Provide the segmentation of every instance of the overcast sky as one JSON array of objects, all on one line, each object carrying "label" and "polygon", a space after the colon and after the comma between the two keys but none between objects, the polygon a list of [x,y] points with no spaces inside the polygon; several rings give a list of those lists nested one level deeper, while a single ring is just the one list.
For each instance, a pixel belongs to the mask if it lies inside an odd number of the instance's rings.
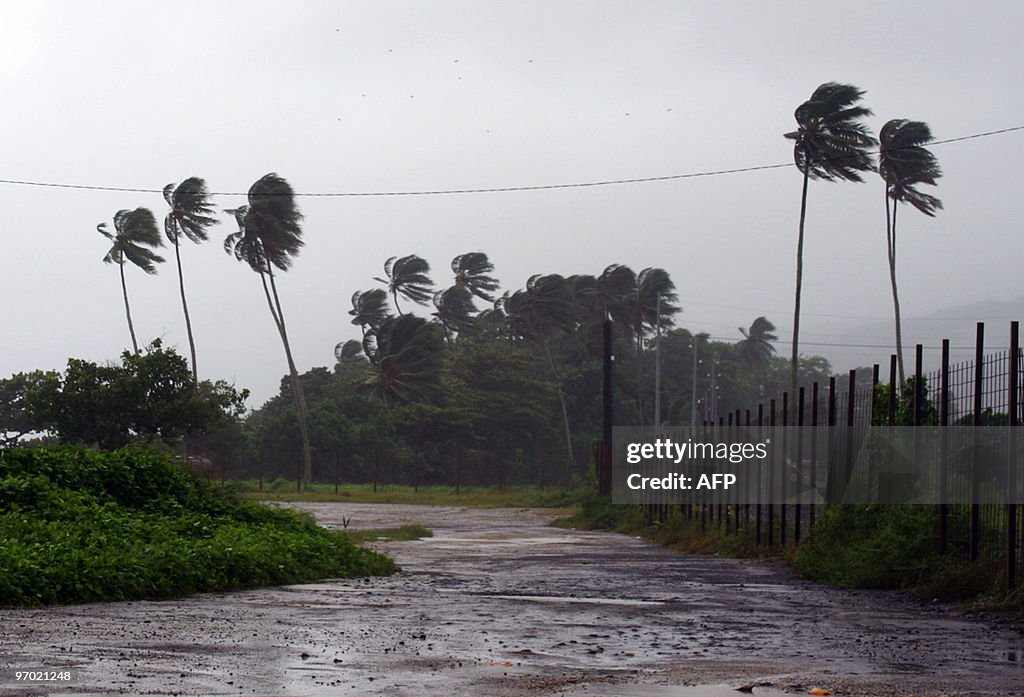
[{"label": "overcast sky", "polygon": [[[301,193],[345,193],[527,186],[662,176],[792,162],[793,110],[823,81],[849,82],[864,89],[873,132],[892,117],[927,121],[938,140],[1024,125],[1024,82],[1020,46],[1024,4],[1017,2],[558,2],[138,2],[4,2],[0,3],[0,179],[160,190],[167,183],[198,174],[217,192],[243,192],[265,172],[279,172]],[[598,273],[609,263],[665,267],[679,288],[681,326],[732,339],[759,314],[776,323],[784,340],[790,331],[801,176],[794,167],[756,172],[578,189],[430,196],[300,197],[306,246],[279,286],[299,370],[332,365],[334,344],[359,334],[347,315],[353,291],[374,287],[385,258],[414,252],[429,259],[437,285],[449,284],[451,257],[477,249],[489,254],[505,289],[519,288],[532,273]],[[165,204],[159,193],[106,192],[2,183],[3,297],[0,374],[63,366],[69,356],[112,361],[130,343],[116,266],[101,263],[109,244],[95,230],[119,209],[147,206],[162,220]],[[935,192],[946,206],[934,220],[904,208],[900,221],[901,298],[907,319],[972,301],[1023,296],[1019,161],[1024,150],[1024,131],[934,146],[945,174]],[[872,175],[862,184],[812,182],[809,195],[802,335],[808,353],[844,327],[890,317],[882,184]],[[235,228],[227,215],[209,243],[182,249],[202,378],[225,378],[252,390],[255,407],[277,391],[286,363],[256,275],[224,253],[220,241]],[[188,354],[171,251],[156,277],[126,268],[137,334],[144,343],[156,337]],[[862,363],[885,360],[889,351],[868,349]],[[238,206],[243,197],[223,195],[217,207]]]}]

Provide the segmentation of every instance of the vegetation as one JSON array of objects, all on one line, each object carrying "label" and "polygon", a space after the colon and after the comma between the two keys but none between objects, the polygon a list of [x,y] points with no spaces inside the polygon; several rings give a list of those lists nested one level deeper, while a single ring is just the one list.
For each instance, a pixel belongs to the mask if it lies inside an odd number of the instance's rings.
[{"label": "vegetation", "polygon": [[859,104],[864,91],[852,85],[829,82],[819,86],[809,99],[795,110],[798,130],[785,134],[786,138],[794,141],[794,160],[803,177],[797,249],[793,337],[792,344],[790,394],[796,394],[798,382],[800,312],[802,284],[804,236],[809,179],[829,181],[841,180],[862,182],[861,172],[872,169],[872,161],[869,151],[876,143],[862,119],[872,114],[871,110]]},{"label": "vegetation", "polygon": [[935,156],[923,146],[933,139],[928,125],[922,122],[895,119],[887,122],[880,131],[880,147],[878,159],[878,171],[885,183],[886,213],[887,228],[886,233],[888,260],[894,308],[896,348],[899,381],[902,386],[905,379],[902,340],[901,318],[896,276],[896,215],[899,202],[908,202],[927,216],[934,216],[935,210],[943,208],[941,201],[934,196],[918,191],[916,187],[922,184],[936,185],[936,180],[942,175]]},{"label": "vegetation", "polygon": [[114,217],[114,232],[110,231],[105,222],[98,225],[97,230],[113,243],[102,261],[106,263],[116,263],[119,268],[126,315],[134,352],[139,353],[139,347],[133,324],[124,271],[125,261],[130,262],[149,274],[157,274],[156,264],[161,263],[165,260],[151,249],[163,245],[151,210],[144,208],[137,208],[133,210],[119,210]]},{"label": "vegetation", "polygon": [[344,534],[328,532],[298,513],[234,499],[164,457],[128,450],[106,453],[74,448],[42,449],[0,450],[0,605],[25,605],[170,597],[197,592],[226,590],[264,585],[306,582],[327,577],[388,574],[396,570],[393,563],[383,556],[355,546]]},{"label": "vegetation", "polygon": [[174,247],[178,273],[180,294],[190,348],[193,382],[198,384],[198,377],[195,344],[186,297],[180,251],[180,240],[183,235],[194,243],[202,242],[208,240],[208,229],[219,222],[213,215],[214,209],[204,180],[198,177],[191,177],[176,185],[172,182],[164,188],[163,195],[170,209],[165,217],[164,232]]},{"label": "vegetation", "polygon": [[234,215],[238,226],[238,231],[228,236],[224,244],[225,250],[247,264],[259,275],[271,314],[283,344],[289,369],[290,383],[296,404],[299,429],[302,441],[302,472],[299,483],[309,483],[311,475],[311,454],[306,401],[291,350],[282,307],[276,285],[274,269],[287,272],[303,244],[300,223],[302,216],[294,201],[294,192],[286,180],[274,173],[268,173],[249,188],[247,205],[228,211]]},{"label": "vegetation", "polygon": [[340,484],[336,494],[334,485],[315,483],[302,492],[296,492],[294,480],[281,478],[264,483],[261,489],[258,480],[236,480],[224,484],[245,498],[266,501],[301,501],[455,506],[471,508],[530,508],[569,509],[585,498],[588,486],[583,482],[574,482],[571,486],[544,488],[520,485],[501,487],[462,487],[458,489],[445,485],[411,486],[396,484],[374,486],[370,484]]}]

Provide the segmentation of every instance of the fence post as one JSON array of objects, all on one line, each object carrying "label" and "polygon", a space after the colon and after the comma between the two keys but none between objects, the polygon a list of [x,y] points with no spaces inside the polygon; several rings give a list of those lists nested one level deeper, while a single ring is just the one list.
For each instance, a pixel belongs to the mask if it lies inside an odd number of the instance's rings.
[{"label": "fence post", "polygon": [[943,339],[942,344],[941,374],[940,427],[939,488],[940,503],[939,510],[939,554],[946,554],[948,547],[948,523],[949,509],[947,501],[948,493],[948,433],[950,405],[950,343],[948,339]]},{"label": "fence post", "polygon": [[835,432],[837,424],[836,378],[832,375],[829,380],[829,395],[827,420],[828,426],[827,448],[826,479],[827,504],[831,504],[834,500],[835,494],[835,472],[836,464],[835,441]]},{"label": "fence post", "polygon": [[782,463],[780,475],[780,495],[781,499],[780,510],[780,546],[784,548],[786,544],[787,520],[787,506],[786,502],[788,477],[788,457],[789,451],[788,432],[790,423],[789,412],[789,392],[783,392],[782,411],[782,438],[783,442],[782,453]]},{"label": "fence post", "polygon": [[[762,519],[763,507],[762,498],[764,489],[762,480],[764,475],[764,465],[762,462],[758,467],[757,492],[757,502],[755,512],[755,545],[760,547],[762,540]],[[758,440],[763,443],[764,408],[764,404],[759,402],[758,407],[757,425],[758,427]]]},{"label": "fence post", "polygon": [[1016,428],[1018,424],[1019,379],[1018,372],[1019,336],[1019,322],[1012,321],[1010,331],[1010,352],[1008,358],[1008,395],[1009,429],[1008,473],[1007,538],[1006,545],[1007,561],[1007,587],[1012,590],[1017,584],[1017,490],[1017,457]]},{"label": "fence post", "polygon": [[819,398],[819,384],[816,380],[812,386],[811,437],[810,470],[810,489],[812,493],[812,500],[809,506],[809,529],[814,527],[816,512],[816,508],[815,499],[817,495],[817,453]]},{"label": "fence post", "polygon": [[[768,497],[767,510],[767,545],[770,551],[774,544],[774,502],[775,490],[774,492],[775,466],[777,449],[772,447],[768,471],[768,483],[767,493]],[[769,422],[773,439],[776,438],[776,399],[770,399]]]},{"label": "fence post", "polygon": [[794,509],[794,543],[799,545],[801,536],[801,523],[802,507],[801,507],[803,479],[802,452],[804,419],[805,415],[805,387],[801,386],[798,393],[797,428],[795,432],[797,440],[796,449],[796,501]]},{"label": "fence post", "polygon": [[[979,443],[976,432],[972,438],[971,479],[970,538],[970,562],[975,562],[979,559],[980,532],[979,479],[977,469]],[[973,404],[974,410],[973,425],[979,428],[982,424],[984,363],[984,322],[977,323]]]}]

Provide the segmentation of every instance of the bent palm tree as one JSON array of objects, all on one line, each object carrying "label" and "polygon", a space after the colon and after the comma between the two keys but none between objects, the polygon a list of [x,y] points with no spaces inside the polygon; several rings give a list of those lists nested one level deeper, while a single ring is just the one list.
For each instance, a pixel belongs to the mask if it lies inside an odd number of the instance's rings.
[{"label": "bent palm tree", "polygon": [[803,177],[797,249],[797,260],[791,369],[791,391],[796,394],[798,374],[800,309],[802,282],[804,234],[809,178],[827,181],[843,180],[857,182],[863,181],[859,173],[872,169],[870,149],[877,143],[861,120],[873,113],[870,109],[858,105],[864,92],[855,86],[829,82],[819,86],[808,100],[797,108],[794,115],[798,125],[798,130],[785,134],[786,138],[794,141],[794,160]]},{"label": "bent palm tree", "polygon": [[397,312],[402,315],[398,302],[398,294],[418,304],[425,305],[431,298],[433,294],[433,284],[428,275],[430,268],[427,261],[416,255],[408,255],[403,257],[391,257],[385,262],[384,269],[386,278],[374,277],[374,279],[386,284],[393,298]]},{"label": "bent palm tree", "polygon": [[196,350],[186,297],[180,253],[180,239],[182,234],[194,243],[205,242],[208,238],[207,229],[220,222],[213,217],[214,211],[204,179],[197,177],[191,177],[176,185],[171,183],[164,188],[163,195],[170,208],[165,217],[164,224],[165,234],[174,247],[179,279],[179,287],[189,343],[190,347],[193,383],[198,385]]},{"label": "bent palm tree", "polygon": [[165,260],[151,249],[163,245],[153,212],[145,208],[138,208],[133,210],[122,209],[116,213],[113,220],[114,232],[110,232],[105,222],[98,225],[97,230],[113,243],[103,260],[106,263],[115,263],[119,265],[126,315],[134,352],[139,354],[139,347],[134,330],[124,272],[125,260],[129,261],[151,275],[157,273],[156,264],[161,263]]},{"label": "bent palm tree", "polygon": [[643,426],[644,418],[642,381],[643,347],[644,339],[648,329],[657,330],[659,320],[662,326],[673,324],[672,316],[679,312],[680,308],[672,304],[678,299],[673,282],[667,272],[659,268],[645,268],[637,275],[635,287],[631,295],[627,297],[625,308],[629,318],[629,325],[636,348],[637,394],[636,400],[638,412],[639,425]]},{"label": "bent palm tree", "polygon": [[253,184],[248,193],[248,205],[226,211],[234,214],[239,230],[225,238],[224,249],[238,260],[247,263],[251,269],[259,274],[267,302],[284,347],[290,373],[290,380],[296,403],[303,448],[303,467],[298,486],[309,483],[311,474],[311,452],[308,425],[308,414],[302,387],[290,347],[283,312],[276,287],[274,268],[287,271],[303,245],[300,222],[302,217],[294,201],[294,193],[287,181],[275,173],[269,173]]},{"label": "bent palm tree", "polygon": [[386,404],[425,402],[435,403],[441,390],[441,377],[443,358],[443,331],[439,324],[411,315],[388,318],[380,327],[374,361],[374,373],[364,385]]},{"label": "bent palm tree", "polygon": [[738,328],[744,338],[737,345],[737,355],[753,367],[762,370],[767,367],[768,362],[776,350],[771,342],[778,341],[778,336],[773,332],[776,330],[775,325],[762,316],[755,319],[749,329]]},{"label": "bent palm tree", "polygon": [[493,302],[495,298],[493,294],[499,287],[499,282],[493,277],[489,275],[495,268],[486,254],[481,252],[473,252],[456,256],[452,261],[451,268],[455,275],[455,286],[466,288],[472,295],[489,302]]},{"label": "bent palm tree", "polygon": [[379,329],[384,320],[388,319],[391,315],[388,305],[387,293],[381,289],[373,289],[366,291],[356,291],[351,298],[353,308],[348,312],[353,318],[350,322],[360,326],[364,336],[369,332],[374,332]]},{"label": "bent palm tree", "polygon": [[924,145],[932,141],[931,129],[924,122],[895,119],[885,123],[879,134],[880,145],[878,171],[885,183],[887,252],[894,307],[896,351],[900,386],[905,380],[902,344],[901,316],[897,287],[896,262],[896,214],[899,201],[907,202],[926,215],[933,217],[942,204],[938,198],[919,191],[915,187],[921,184],[936,185],[936,181],[942,174],[936,158]]},{"label": "bent palm tree", "polygon": [[431,314],[440,322],[445,331],[447,342],[452,343],[452,335],[468,330],[473,326],[473,315],[478,311],[473,303],[473,296],[468,288],[464,286],[455,285],[434,294],[433,301],[435,312]]}]

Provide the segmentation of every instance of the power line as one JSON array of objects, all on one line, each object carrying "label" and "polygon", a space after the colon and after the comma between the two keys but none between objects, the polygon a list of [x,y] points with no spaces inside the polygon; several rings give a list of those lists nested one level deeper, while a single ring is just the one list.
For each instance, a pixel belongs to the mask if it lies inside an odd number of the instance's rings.
[{"label": "power line", "polygon": [[[295,196],[327,198],[356,197],[422,196],[518,192],[583,188],[680,180],[795,167],[795,162],[727,169],[710,170],[670,175],[555,184],[477,188],[364,192],[296,192]],[[0,179],[0,184],[96,191],[134,193],[162,193],[164,188],[126,187],[60,183],[10,179]],[[993,136],[1024,130],[1024,125],[933,141],[928,145],[933,146]],[[215,192],[210,195],[227,196],[248,196],[243,192]]]}]

